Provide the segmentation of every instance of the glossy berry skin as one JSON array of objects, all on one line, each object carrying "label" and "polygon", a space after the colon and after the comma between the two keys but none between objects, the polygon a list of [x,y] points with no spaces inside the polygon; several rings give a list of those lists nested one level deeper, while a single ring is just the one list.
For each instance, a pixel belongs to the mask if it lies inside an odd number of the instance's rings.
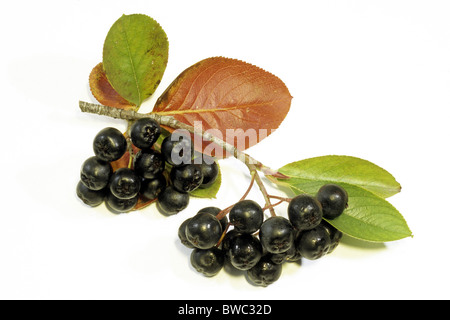
[{"label": "glossy berry skin", "polygon": [[82,165],[80,173],[80,177],[83,184],[88,188],[92,190],[100,190],[106,187],[113,172],[113,170],[110,163],[100,160],[98,157],[94,156],[87,159]]},{"label": "glossy berry skin", "polygon": [[[205,212],[209,213],[215,216],[216,216],[222,211],[220,208],[216,207],[204,207],[206,208],[202,208],[198,213]],[[220,221],[222,228],[222,230],[225,230],[228,224],[228,220],[227,216],[224,216]]]},{"label": "glossy berry skin", "polygon": [[233,225],[236,230],[242,233],[248,233],[250,234],[256,232],[260,227],[263,222],[264,218],[263,211],[259,204],[252,200],[242,200],[234,205],[229,214],[230,223]]},{"label": "glossy berry skin", "polygon": [[203,249],[207,249],[211,248],[217,244],[221,237],[222,233],[222,227],[219,220],[213,215],[209,213],[205,212],[201,212],[194,215],[188,223],[186,227],[186,238],[197,248]]},{"label": "glossy berry skin", "polygon": [[277,281],[281,277],[282,271],[282,265],[274,263],[270,258],[270,256],[263,256],[260,260],[256,265],[247,271],[248,280],[255,285],[265,287]]},{"label": "glossy berry skin", "polygon": [[286,251],[282,253],[274,254],[269,254],[271,261],[277,264],[281,264],[285,262],[290,262],[295,261],[297,260],[293,260],[296,258],[297,252],[294,244],[293,246],[292,244],[291,248]]},{"label": "glossy berry skin", "polygon": [[161,145],[161,152],[165,158],[168,163],[174,166],[186,164],[190,164],[191,162],[194,148],[190,137],[186,135],[173,133],[164,139]]},{"label": "glossy berry skin", "polygon": [[218,274],[223,267],[225,259],[223,251],[215,247],[208,249],[199,249],[197,248],[192,251],[190,258],[191,265],[199,272],[208,277],[212,277]]},{"label": "glossy berry skin", "polygon": [[176,214],[181,211],[188,207],[189,201],[189,193],[182,193],[173,188],[173,186],[168,186],[159,194],[157,202],[157,207],[161,214],[168,216]]},{"label": "glossy berry skin", "polygon": [[216,181],[219,174],[219,168],[216,162],[211,158],[203,155],[204,159],[204,161],[199,165],[203,176],[203,180],[201,185],[200,188],[208,188],[213,185],[215,181]]},{"label": "glossy berry skin", "polygon": [[320,223],[325,229],[328,233],[330,237],[330,244],[328,252],[328,254],[332,253],[336,248],[339,244],[343,236],[343,233],[324,220]]},{"label": "glossy berry skin", "polygon": [[320,225],[313,229],[304,231],[300,233],[295,243],[297,251],[305,258],[311,260],[316,260],[322,257],[328,253],[330,246],[331,242],[330,237],[326,229],[321,225]]},{"label": "glossy berry skin", "polygon": [[294,227],[298,230],[309,230],[319,225],[322,219],[323,215],[321,205],[315,198],[305,194],[294,197],[290,202],[288,208],[288,216],[290,221]]},{"label": "glossy berry skin", "polygon": [[141,149],[150,149],[153,145],[158,139],[161,133],[161,129],[159,125],[155,120],[148,118],[139,119],[133,123],[130,129],[130,137],[133,144],[137,147]]},{"label": "glossy berry skin", "polygon": [[327,184],[320,188],[317,194],[317,200],[321,203],[322,207],[323,213],[324,218],[332,220],[340,216],[344,211],[348,205],[348,195],[345,189],[338,185],[334,184]]},{"label": "glossy berry skin", "polygon": [[294,229],[288,219],[280,216],[274,216],[276,217],[271,217],[265,220],[261,226],[259,233],[259,237],[262,245],[264,249],[268,252],[277,254],[286,252],[293,246],[294,240]]},{"label": "glossy berry skin", "polygon": [[257,238],[250,234],[240,234],[233,237],[230,241],[228,250],[227,254],[231,263],[236,269],[243,270],[248,270],[255,266],[259,261],[262,256],[262,247],[260,242]]},{"label": "glossy berry skin", "polygon": [[107,208],[113,213],[118,214],[127,212],[134,208],[138,201],[138,196],[133,197],[135,198],[127,199],[120,199],[116,197],[110,193],[109,192],[107,196],[105,199],[105,203]]},{"label": "glossy berry skin", "polygon": [[160,173],[152,179],[143,179],[141,183],[140,194],[144,197],[149,200],[152,200],[157,199],[160,193],[163,192],[167,185],[167,182],[165,176],[161,173]]},{"label": "glossy berry skin", "polygon": [[121,132],[117,129],[112,127],[108,127],[100,131],[95,137],[93,143],[93,149],[95,154],[99,159],[104,161],[109,162],[115,161],[121,158],[124,154],[127,148],[127,142],[125,138]]},{"label": "glossy berry skin", "polygon": [[205,212],[209,213],[215,216],[217,216],[222,210],[220,208],[211,206],[209,207],[205,207],[201,209],[200,209],[198,213]]},{"label": "glossy berry skin", "polygon": [[201,185],[203,180],[203,176],[199,166],[194,164],[187,164],[180,166],[176,166],[172,168],[170,174],[170,178],[175,189],[179,190],[178,191],[187,193],[196,190]]},{"label": "glossy berry skin", "polygon": [[234,229],[232,229],[226,233],[221,243],[223,251],[225,252],[226,258],[230,259],[229,258],[229,250],[235,237],[236,237],[242,234],[240,233]]},{"label": "glossy berry skin", "polygon": [[162,173],[165,168],[165,159],[161,153],[154,150],[140,150],[136,155],[133,163],[134,171],[141,177],[147,179],[154,179],[157,175]]},{"label": "glossy berry skin", "polygon": [[186,228],[188,223],[190,222],[191,218],[189,218],[183,222],[180,226],[178,230],[178,237],[180,241],[185,247],[190,248],[195,248],[195,246],[187,239],[186,234]]},{"label": "glossy berry skin", "polygon": [[292,256],[288,256],[286,260],[288,262],[294,262],[301,263],[302,256],[301,255],[296,249],[294,253]]},{"label": "glossy berry skin", "polygon": [[95,207],[103,203],[104,200],[108,192],[107,188],[106,188],[99,190],[92,190],[87,187],[80,181],[79,182],[76,188],[76,192],[78,197],[87,205],[92,206],[90,207]]},{"label": "glossy berry skin", "polygon": [[112,194],[116,197],[120,199],[129,199],[133,198],[137,196],[140,190],[141,184],[141,178],[132,170],[128,168],[120,168],[113,173],[110,180],[109,187]]}]

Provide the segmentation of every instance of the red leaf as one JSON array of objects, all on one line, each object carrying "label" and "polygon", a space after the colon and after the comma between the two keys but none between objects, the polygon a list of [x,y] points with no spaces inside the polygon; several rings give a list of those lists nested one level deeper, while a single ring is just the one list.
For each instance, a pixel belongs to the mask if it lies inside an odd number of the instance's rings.
[{"label": "red leaf", "polygon": [[102,104],[106,106],[119,108],[122,109],[134,109],[135,105],[129,102],[119,95],[109,82],[104,71],[102,62],[94,67],[90,74],[89,79],[89,83],[91,91],[94,97]]},{"label": "red leaf", "polygon": [[[156,102],[153,112],[162,115],[169,115],[184,123],[194,126],[196,121],[200,121],[203,130],[219,129],[211,133],[241,150],[248,148],[259,142],[279,126],[287,114],[289,110],[292,97],[284,83],[277,77],[253,65],[237,60],[220,57],[213,57],[201,61],[182,72]],[[231,130],[227,135],[227,128]],[[235,131],[239,128],[243,131]],[[208,144],[204,143],[203,148]]]}]

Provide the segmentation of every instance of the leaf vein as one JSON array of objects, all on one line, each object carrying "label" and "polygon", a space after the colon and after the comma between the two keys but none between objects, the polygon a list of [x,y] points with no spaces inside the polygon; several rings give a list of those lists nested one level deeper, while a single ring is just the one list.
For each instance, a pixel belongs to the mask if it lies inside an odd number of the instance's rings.
[{"label": "leaf vein", "polygon": [[[194,102],[193,100],[192,106],[196,106],[195,105],[198,99],[201,95],[202,91],[204,91],[205,88],[208,83],[215,77],[217,73],[224,71],[226,69],[232,68],[235,66],[233,65],[227,65],[224,67],[217,68],[217,70],[212,74],[210,76],[206,81],[204,81],[201,87],[196,96]],[[210,96],[211,94],[217,88],[220,83],[226,79],[227,79],[233,75],[227,75],[229,76],[223,78],[210,90],[209,91],[207,96],[208,98],[204,100],[206,101]]]},{"label": "leaf vein", "polygon": [[132,72],[137,90],[138,98],[138,104],[136,105],[140,106],[141,102],[141,94],[139,85],[136,72],[136,67],[135,67],[131,53],[129,42],[129,38],[125,27],[123,22],[122,21],[123,32],[124,34],[127,51],[131,66]]},{"label": "leaf vein", "polygon": [[181,110],[159,111],[155,111],[156,114],[165,115],[190,114],[188,113],[206,113],[213,112],[230,111],[238,109],[254,108],[263,107],[268,105],[272,105],[279,102],[286,100],[285,98],[279,98],[281,99],[276,99],[269,102],[266,101],[257,103],[243,105],[239,105],[231,107],[225,107],[227,106],[217,108],[205,109],[193,109]]},{"label": "leaf vein", "polygon": [[[180,104],[178,109],[182,109],[184,104],[185,104],[188,97],[192,94],[193,88],[200,76],[215,66],[213,63],[212,65],[205,68],[199,72],[198,73],[194,79],[192,80],[189,88],[186,94]],[[181,86],[180,87],[181,89]]]}]

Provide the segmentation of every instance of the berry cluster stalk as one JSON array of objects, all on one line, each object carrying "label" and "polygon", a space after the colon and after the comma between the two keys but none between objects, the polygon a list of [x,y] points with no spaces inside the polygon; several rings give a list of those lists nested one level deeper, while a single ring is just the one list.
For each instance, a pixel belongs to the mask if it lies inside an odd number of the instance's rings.
[{"label": "berry cluster stalk", "polygon": [[203,130],[197,130],[193,127],[187,124],[181,122],[170,116],[166,116],[155,113],[140,113],[133,110],[126,110],[102,105],[79,101],[79,106],[82,112],[90,113],[100,115],[108,116],[113,118],[134,121],[143,118],[150,118],[162,125],[175,129],[182,129],[196,135],[200,135],[204,140],[216,143],[226,151],[231,154],[237,159],[241,161],[246,165],[264,197],[265,202],[272,216],[276,215],[270,201],[270,197],[257,171],[260,170],[264,175],[282,179],[287,177],[280,173],[264,165],[249,155],[239,150],[234,146]]}]

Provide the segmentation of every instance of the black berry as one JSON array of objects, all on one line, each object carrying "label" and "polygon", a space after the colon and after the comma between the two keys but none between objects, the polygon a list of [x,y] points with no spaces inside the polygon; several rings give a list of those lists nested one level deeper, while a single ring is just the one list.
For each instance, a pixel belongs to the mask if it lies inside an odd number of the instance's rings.
[{"label": "black berry", "polygon": [[170,135],[166,137],[163,141],[161,145],[161,152],[164,156],[166,160],[169,164],[174,165],[190,164],[192,157],[194,148],[190,137],[187,135],[174,132]]},{"label": "black berry", "polygon": [[233,239],[241,234],[242,233],[240,233],[234,229],[232,229],[226,233],[221,243],[222,244],[222,248],[225,253],[227,258],[229,258],[229,250],[232,244]]},{"label": "black berry", "polygon": [[343,236],[343,233],[334,227],[329,223],[327,221],[323,220],[321,224],[325,229],[328,233],[330,237],[330,244],[328,252],[328,254],[332,253],[336,248],[339,244]]},{"label": "black berry", "polygon": [[228,251],[228,255],[231,263],[236,269],[243,270],[248,270],[255,266],[261,258],[262,254],[262,247],[260,242],[257,238],[250,234],[240,234],[233,237],[230,241]]},{"label": "black berry", "polygon": [[300,233],[295,243],[297,251],[305,258],[311,260],[315,260],[320,258],[327,254],[329,250],[331,242],[330,237],[326,229],[321,225],[319,225],[313,229],[304,231]]},{"label": "black berry", "polygon": [[166,188],[167,184],[167,182],[165,176],[161,173],[160,173],[152,179],[143,179],[141,183],[140,194],[144,197],[149,200],[153,200],[157,198],[158,198],[159,194]]},{"label": "black berry", "polygon": [[80,175],[81,180],[84,185],[88,188],[92,190],[100,190],[106,187],[108,183],[113,171],[110,163],[100,160],[98,157],[94,156],[87,159],[82,165]]},{"label": "black berry", "polygon": [[127,148],[127,143],[125,138],[121,132],[117,129],[112,127],[108,127],[100,131],[95,137],[93,143],[93,149],[96,156],[100,159],[104,161],[109,162],[115,161],[121,158],[124,154]]},{"label": "black berry", "polygon": [[289,220],[283,217],[279,216],[274,216],[276,217],[271,217],[265,220],[261,226],[259,236],[261,243],[264,249],[271,253],[279,254],[287,251],[293,246],[294,240],[294,230]]},{"label": "black berry", "polygon": [[105,200],[106,207],[112,212],[117,214],[120,213],[124,213],[129,211],[134,208],[138,201],[138,196],[133,197],[135,198],[127,199],[120,199],[116,197],[113,194],[109,193],[108,194]]},{"label": "black berry", "polygon": [[334,184],[327,184],[320,188],[317,194],[317,200],[321,203],[323,212],[323,217],[327,219],[334,219],[340,216],[344,211],[347,206],[348,200],[348,195],[345,189],[338,185]]},{"label": "black berry", "polygon": [[216,181],[219,174],[219,168],[217,163],[211,158],[204,155],[203,156],[203,160],[202,164],[199,165],[203,176],[203,180],[201,185],[200,188],[208,188],[213,185],[215,181]]},{"label": "black berry", "polygon": [[134,171],[140,176],[146,179],[154,179],[157,175],[162,173],[165,168],[165,159],[161,153],[151,149],[149,150],[140,150],[136,155],[134,159]]},{"label": "black berry", "polygon": [[185,247],[190,248],[195,248],[195,246],[187,239],[186,234],[186,229],[187,225],[191,219],[192,218],[189,218],[183,222],[180,226],[178,230],[178,237],[180,241]]},{"label": "black berry", "polygon": [[120,199],[129,199],[133,198],[137,196],[140,190],[141,184],[141,178],[132,170],[128,168],[121,168],[115,171],[111,177],[109,187],[112,194],[116,197]]},{"label": "black berry", "polygon": [[213,215],[209,213],[205,212],[201,212],[192,217],[186,226],[186,238],[197,248],[203,249],[207,249],[211,248],[217,244],[221,237],[222,233],[222,227],[219,220]]},{"label": "black berry", "polygon": [[252,200],[242,200],[234,205],[229,214],[230,223],[232,224],[237,231],[244,233],[253,233],[257,231],[260,227],[263,222],[264,217],[262,209],[258,203]]},{"label": "black berry", "polygon": [[148,118],[143,118],[138,120],[133,123],[130,129],[130,137],[133,144],[137,147],[141,149],[150,149],[157,140],[161,133],[161,129],[159,125],[155,120]]},{"label": "black berry", "polygon": [[173,186],[168,186],[159,194],[157,203],[157,207],[160,212],[165,215],[173,215],[183,210],[188,206],[189,202],[189,194],[180,192],[173,188]]},{"label": "black berry", "polygon": [[212,207],[205,207],[201,209],[200,209],[198,213],[205,212],[209,213],[216,216],[222,211],[220,208],[211,206]]},{"label": "black berry", "polygon": [[80,181],[77,185],[76,192],[78,197],[86,204],[92,207],[95,207],[99,205],[104,201],[105,197],[108,193],[106,188],[99,190],[92,190],[87,187]]},{"label": "black berry", "polygon": [[277,264],[281,264],[285,262],[288,262],[295,261],[294,259],[296,258],[297,252],[294,244],[288,250],[282,253],[270,254],[269,254],[271,261]]},{"label": "black berry", "polygon": [[[204,207],[206,208],[202,208],[198,213],[205,212],[209,213],[215,216],[216,216],[222,211],[220,208],[216,207]],[[224,231],[228,224],[228,219],[226,215],[225,215],[220,221],[222,228]]]},{"label": "black berry", "polygon": [[320,224],[323,216],[321,205],[315,198],[305,194],[294,197],[290,202],[288,208],[288,216],[290,221],[295,228],[299,230],[308,230],[313,228]]},{"label": "black berry", "polygon": [[282,265],[274,263],[270,258],[270,256],[263,256],[260,260],[254,267],[247,271],[247,275],[250,282],[256,285],[261,286],[267,286],[274,283],[280,278],[282,271]]},{"label": "black berry", "polygon": [[287,256],[286,257],[286,261],[289,262],[300,262],[301,264],[301,258],[302,258],[301,254],[297,249],[295,245],[294,244],[293,251]]},{"label": "black berry", "polygon": [[214,276],[218,274],[224,265],[225,260],[223,251],[215,247],[208,249],[201,249],[195,248],[192,252],[190,257],[191,265],[199,272],[208,277]]},{"label": "black berry", "polygon": [[191,192],[197,189],[201,184],[203,180],[203,176],[199,166],[195,164],[188,164],[180,166],[176,166],[171,169],[170,176],[173,185],[178,191],[183,192]]}]

